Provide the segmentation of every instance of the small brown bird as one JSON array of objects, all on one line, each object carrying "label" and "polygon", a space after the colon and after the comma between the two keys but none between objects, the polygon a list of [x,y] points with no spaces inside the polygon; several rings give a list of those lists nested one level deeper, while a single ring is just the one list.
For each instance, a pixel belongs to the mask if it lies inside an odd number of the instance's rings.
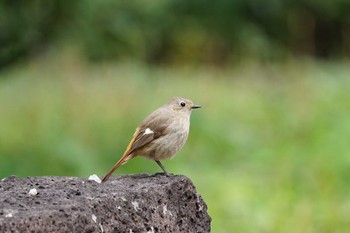
[{"label": "small brown bird", "polygon": [[143,121],[136,130],[126,150],[121,158],[103,178],[102,182],[105,182],[118,167],[138,155],[142,156],[155,161],[162,169],[166,175],[170,175],[168,172],[159,160],[171,158],[182,148],[186,141],[189,133],[190,121],[190,117],[192,109],[201,108],[201,106],[193,104],[192,100],[180,97],[173,97],[168,103],[155,110],[147,117]]}]

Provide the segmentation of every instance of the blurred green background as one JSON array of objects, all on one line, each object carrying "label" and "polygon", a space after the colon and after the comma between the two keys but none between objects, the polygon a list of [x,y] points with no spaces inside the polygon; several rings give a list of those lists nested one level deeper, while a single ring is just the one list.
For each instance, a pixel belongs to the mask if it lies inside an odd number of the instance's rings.
[{"label": "blurred green background", "polygon": [[[96,172],[100,177],[119,159],[139,122],[149,113],[175,95],[185,96],[204,107],[192,114],[190,135],[186,145],[173,160],[162,163],[173,173],[187,175],[207,202],[212,221],[212,232],[347,232],[350,228],[350,145],[348,141],[350,134],[350,2],[346,0],[326,1],[309,0],[303,1],[253,0],[213,1],[114,1],[110,0],[92,1],[37,0],[33,1],[0,1],[0,177],[15,175],[20,177],[50,175],[87,177]],[[120,174],[161,172],[154,162],[136,158],[115,172]]]}]

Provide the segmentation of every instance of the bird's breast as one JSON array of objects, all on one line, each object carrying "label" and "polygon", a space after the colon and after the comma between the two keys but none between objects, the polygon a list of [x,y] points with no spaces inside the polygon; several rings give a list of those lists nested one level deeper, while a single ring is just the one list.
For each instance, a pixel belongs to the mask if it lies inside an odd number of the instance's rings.
[{"label": "bird's breast", "polygon": [[175,121],[167,127],[165,134],[151,142],[147,148],[147,152],[142,155],[154,160],[160,160],[170,158],[172,157],[183,147],[187,140],[189,132],[189,125],[190,127],[189,120],[183,119],[178,121]]}]

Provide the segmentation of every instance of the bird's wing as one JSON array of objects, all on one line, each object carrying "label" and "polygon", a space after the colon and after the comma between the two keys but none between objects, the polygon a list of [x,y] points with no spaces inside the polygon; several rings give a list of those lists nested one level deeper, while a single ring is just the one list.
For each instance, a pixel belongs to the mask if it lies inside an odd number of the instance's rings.
[{"label": "bird's wing", "polygon": [[131,153],[143,147],[153,141],[153,140],[158,138],[162,136],[164,133],[167,127],[167,125],[162,124],[164,125],[159,125],[155,128],[150,127],[152,126],[146,127],[148,126],[142,126],[139,130],[138,134],[136,136],[134,141],[131,146],[130,150],[130,154]]},{"label": "bird's wing", "polygon": [[131,145],[130,146],[130,153],[131,153],[143,147],[151,142],[167,133],[167,129],[169,125],[171,120],[168,116],[168,114],[165,114],[163,109],[157,109],[144,120],[138,128],[136,132],[136,136],[134,133],[134,139]]}]

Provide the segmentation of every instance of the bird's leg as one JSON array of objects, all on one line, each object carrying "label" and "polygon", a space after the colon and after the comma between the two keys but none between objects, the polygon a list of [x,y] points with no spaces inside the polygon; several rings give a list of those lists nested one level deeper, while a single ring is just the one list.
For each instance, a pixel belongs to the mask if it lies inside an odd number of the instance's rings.
[{"label": "bird's leg", "polygon": [[170,176],[170,174],[165,168],[159,160],[155,160],[155,161],[161,168],[164,172],[164,173],[166,176]]}]

